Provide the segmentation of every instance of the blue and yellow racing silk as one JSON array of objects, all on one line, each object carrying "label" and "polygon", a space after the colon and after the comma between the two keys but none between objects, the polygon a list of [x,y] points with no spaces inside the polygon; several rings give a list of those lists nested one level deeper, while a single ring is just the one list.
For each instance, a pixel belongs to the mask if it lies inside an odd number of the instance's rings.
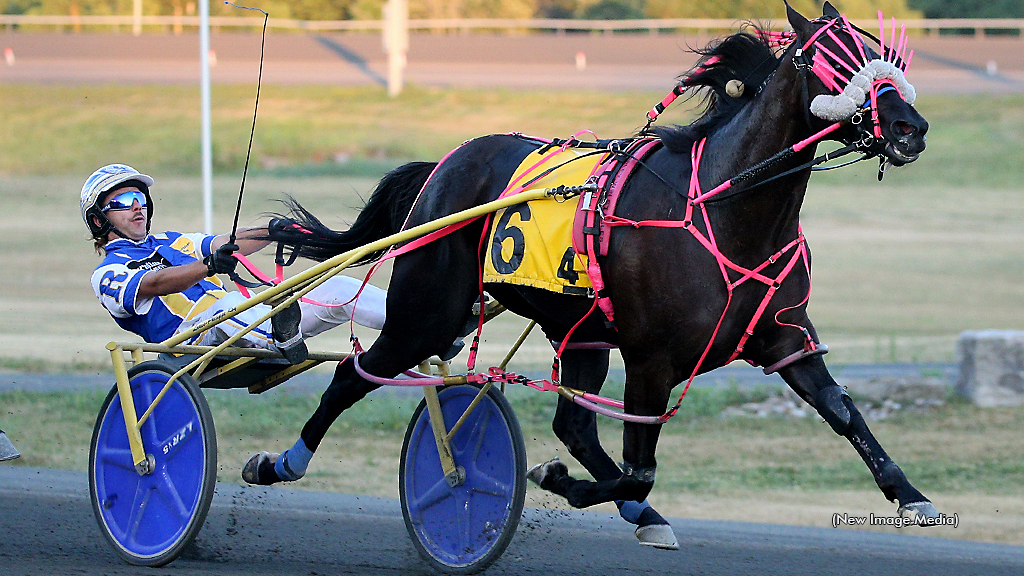
[{"label": "blue and yellow racing silk", "polygon": [[182,292],[157,297],[140,299],[137,295],[141,281],[147,273],[165,268],[192,263],[209,255],[213,235],[167,232],[148,236],[139,242],[118,238],[106,244],[106,257],[90,278],[97,297],[119,326],[140,336],[147,342],[160,342],[170,338],[184,321],[192,319],[228,293],[217,276],[208,277]]},{"label": "blue and yellow racing silk", "polygon": [[[565,294],[592,295],[592,285],[586,272],[587,260],[585,256],[576,254],[572,246],[572,231],[574,218],[580,197],[562,202],[547,198],[505,208],[495,213],[485,256],[484,269],[484,281],[490,283],[505,283],[534,287]],[[588,150],[569,149],[550,157],[538,166],[535,166],[545,156],[535,152],[524,158],[512,177],[513,182],[522,175],[519,185],[553,167],[558,168],[527,186],[526,190],[554,188],[560,185],[573,186],[584,184],[604,154],[587,154]]]}]

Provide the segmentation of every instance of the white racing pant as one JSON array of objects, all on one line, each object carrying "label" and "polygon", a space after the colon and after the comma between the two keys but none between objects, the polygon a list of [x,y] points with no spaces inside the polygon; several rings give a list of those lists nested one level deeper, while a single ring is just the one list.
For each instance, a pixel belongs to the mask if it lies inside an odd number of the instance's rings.
[{"label": "white racing pant", "polygon": [[[353,300],[363,281],[337,274],[305,295],[300,302],[301,315],[300,330],[303,338],[309,338],[352,320],[356,323],[379,331],[385,322],[386,291],[368,284],[362,290],[357,299]],[[200,334],[186,343],[207,346],[214,346],[226,340],[257,321],[270,311],[271,307],[265,304],[259,304],[224,321]],[[191,320],[182,323],[177,332],[183,332],[223,311],[233,308],[247,299],[239,292],[231,292]],[[276,350],[272,334],[271,320],[269,318],[233,344],[242,347],[254,347]]]}]

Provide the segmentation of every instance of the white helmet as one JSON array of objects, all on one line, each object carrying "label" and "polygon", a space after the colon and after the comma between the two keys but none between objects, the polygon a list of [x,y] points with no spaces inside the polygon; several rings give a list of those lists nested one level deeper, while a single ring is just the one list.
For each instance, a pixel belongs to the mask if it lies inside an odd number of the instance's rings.
[{"label": "white helmet", "polygon": [[[104,238],[113,228],[106,216],[96,204],[105,193],[120,187],[124,187],[129,182],[136,185],[145,195],[147,200],[147,231],[153,212],[153,203],[149,193],[149,186],[154,185],[154,180],[149,176],[141,173],[129,166],[121,164],[111,164],[98,169],[86,180],[81,192],[81,214],[91,233],[94,238]],[[101,223],[98,227],[91,217],[96,217]]]}]

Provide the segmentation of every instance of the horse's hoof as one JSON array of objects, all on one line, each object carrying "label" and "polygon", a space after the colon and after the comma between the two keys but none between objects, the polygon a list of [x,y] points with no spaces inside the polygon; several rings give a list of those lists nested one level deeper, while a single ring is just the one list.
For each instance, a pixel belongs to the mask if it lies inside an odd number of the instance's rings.
[{"label": "horse's hoof", "polygon": [[563,476],[568,474],[568,468],[557,457],[547,462],[533,466],[527,473],[527,479],[539,486],[543,487],[543,482],[553,475]]},{"label": "horse's hoof", "polygon": [[252,455],[248,460],[243,467],[241,475],[243,480],[248,484],[268,486],[281,481],[274,469],[274,465],[277,459],[281,455],[270,453],[265,451],[260,453]]},{"label": "horse's hoof", "polygon": [[0,433],[0,461],[12,460],[20,457],[21,455],[15,447],[1,430]]},{"label": "horse's hoof", "polygon": [[907,517],[918,520],[917,524],[923,527],[931,525],[925,522],[921,522],[920,519],[928,519],[939,518],[940,514],[930,501],[926,501],[915,502],[900,506],[897,514],[901,517]]},{"label": "horse's hoof", "polygon": [[666,524],[653,524],[636,528],[635,534],[641,545],[650,546],[658,549],[673,550],[678,550],[679,546],[678,542],[670,525]]}]

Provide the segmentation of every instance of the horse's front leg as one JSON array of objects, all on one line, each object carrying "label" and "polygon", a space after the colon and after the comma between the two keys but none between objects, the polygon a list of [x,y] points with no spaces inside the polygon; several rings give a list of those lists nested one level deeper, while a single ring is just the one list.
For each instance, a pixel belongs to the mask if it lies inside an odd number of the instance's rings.
[{"label": "horse's front leg", "polygon": [[900,514],[914,517],[935,518],[940,516],[932,503],[908,481],[902,470],[889,457],[870,431],[863,417],[850,398],[830,375],[820,355],[815,355],[796,362],[782,369],[779,373],[787,383],[824,418],[836,433],[848,439],[871,471],[876,483],[886,498],[892,501],[898,501]]},{"label": "horse's front leg", "polygon": [[[560,396],[552,426],[557,437],[563,442],[572,456],[598,481],[614,481],[622,477],[622,471],[601,445],[598,433],[596,414]],[[605,350],[566,350],[562,356],[562,383],[569,387],[594,394],[599,394],[607,375],[609,352]],[[616,500],[616,504],[623,519],[637,526],[635,534],[641,544],[666,549],[678,549],[678,543],[668,522],[645,500]],[[545,478],[548,484],[564,490],[564,495],[571,504],[578,506],[588,498],[586,481],[579,481],[569,476],[568,468],[556,459],[533,468],[529,477],[540,485]]]}]

